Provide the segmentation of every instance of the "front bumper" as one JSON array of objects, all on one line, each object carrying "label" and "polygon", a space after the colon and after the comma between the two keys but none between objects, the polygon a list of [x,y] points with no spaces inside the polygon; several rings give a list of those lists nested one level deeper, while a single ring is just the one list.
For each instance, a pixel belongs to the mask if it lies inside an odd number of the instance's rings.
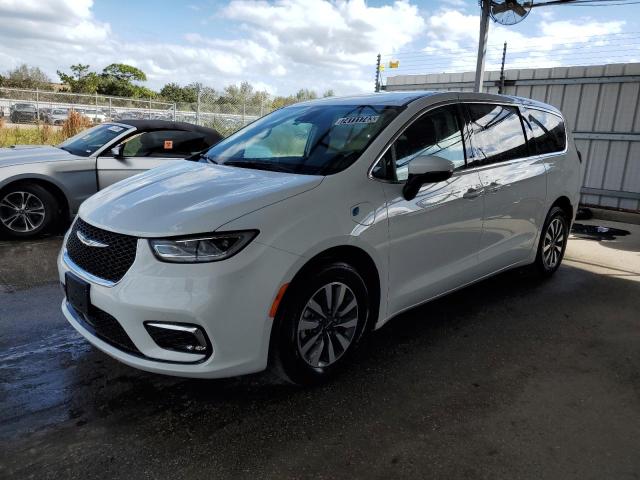
[{"label": "front bumper", "polygon": [[[272,303],[281,285],[289,281],[286,277],[300,257],[253,241],[243,251],[231,258],[220,262],[200,264],[174,264],[157,261],[146,240],[140,239],[137,245],[136,258],[130,269],[119,282],[112,286],[100,285],[65,262],[64,247],[57,260],[61,284],[65,282],[65,272],[71,271],[90,283],[90,299],[92,305],[114,317],[125,331],[139,352],[135,354],[122,350],[98,337],[78,317],[78,313],[63,299],[62,310],[69,323],[95,346],[106,353],[128,365],[148,371],[178,376],[212,378],[234,376],[266,369],[272,321],[268,314]],[[161,348],[156,344],[144,327],[144,323],[150,321],[194,324],[204,329],[213,348],[209,356],[179,352]]]}]

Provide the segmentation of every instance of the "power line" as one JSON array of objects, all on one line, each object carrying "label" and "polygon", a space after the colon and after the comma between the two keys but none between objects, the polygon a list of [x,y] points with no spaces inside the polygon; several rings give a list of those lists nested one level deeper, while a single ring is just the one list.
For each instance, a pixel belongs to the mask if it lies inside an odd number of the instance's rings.
[{"label": "power line", "polygon": [[[565,42],[572,40],[579,40],[583,43],[587,41],[585,39],[601,38],[606,39],[610,37],[633,36],[632,38],[640,38],[640,32],[633,31],[635,32],[624,32],[600,34],[584,35],[568,37],[561,37],[561,40]],[[381,54],[382,57],[391,57],[403,54],[418,54],[425,53],[421,50],[414,50],[412,51],[403,51]],[[488,43],[488,47],[499,47],[503,44],[500,42],[498,43]],[[474,44],[470,44],[468,48],[475,48]],[[532,37],[536,39],[541,37]]]},{"label": "power line", "polygon": [[[587,56],[594,57],[602,57],[611,56],[622,57],[640,55],[640,48],[629,51],[625,51],[622,49],[598,49],[594,50],[588,49],[578,50],[566,49],[544,50],[534,50],[515,52],[509,54],[510,59],[519,58],[534,58],[538,57],[551,58],[560,58],[568,56],[577,56],[582,57]],[[407,66],[422,65],[426,62],[433,63],[434,60],[441,63],[450,61],[443,55],[425,55],[423,58],[406,61],[400,59],[400,68]],[[457,52],[451,55],[452,59],[456,60],[469,58],[470,59],[475,58],[474,54],[470,52]],[[495,52],[487,53],[487,57],[499,57],[502,53],[497,51]]]},{"label": "power line", "polygon": [[567,4],[564,6],[585,7],[591,7],[612,6],[622,6],[627,5],[640,4],[640,1],[629,1],[631,2],[618,3],[596,4],[587,5],[585,4],[581,4],[575,5]]},{"label": "power line", "polygon": [[[536,61],[545,60],[560,60],[569,57],[576,59],[596,60],[614,58],[629,58],[640,57],[640,49],[629,51],[625,51],[621,49],[601,50],[582,50],[560,49],[558,50],[532,50],[513,53],[509,54],[509,63],[522,60]],[[461,60],[474,61],[475,55],[469,51],[464,53],[455,53],[449,58],[442,55],[426,55],[420,59],[415,59],[411,61],[403,61],[400,58],[400,65],[398,69],[406,70],[416,68],[442,66],[446,66]],[[499,59],[501,52],[492,52],[487,54],[487,59]]]},{"label": "power line", "polygon": [[[552,0],[547,2],[539,3],[535,3],[532,5],[533,7],[556,6],[595,6],[618,5],[624,5],[631,4],[640,3],[640,2],[633,0],[626,1],[622,0]],[[599,4],[597,5],[588,5],[590,4]]]},{"label": "power line", "polygon": [[[566,60],[562,66],[583,65],[596,65],[600,63],[627,63],[618,61],[622,59],[629,60],[640,59],[640,49],[635,56],[629,53],[619,54],[621,52],[613,52],[614,54],[601,53],[596,55],[592,55],[587,52],[564,57],[554,57],[550,55],[530,56],[521,55],[516,57],[510,56],[509,64],[517,66],[519,68],[524,68],[523,64],[528,66],[526,68],[541,67],[546,64],[553,63],[553,67],[560,66],[556,64],[561,60]],[[461,60],[458,55],[454,58],[450,59],[439,59],[435,62],[429,61],[425,61],[424,63],[407,66],[401,66],[394,70],[393,74],[412,74],[440,73],[445,69],[452,73],[451,70],[468,69],[473,66],[473,59],[470,57],[466,57]],[[488,63],[493,64],[499,64],[499,57],[489,59]],[[385,72],[388,77],[393,72]]]}]

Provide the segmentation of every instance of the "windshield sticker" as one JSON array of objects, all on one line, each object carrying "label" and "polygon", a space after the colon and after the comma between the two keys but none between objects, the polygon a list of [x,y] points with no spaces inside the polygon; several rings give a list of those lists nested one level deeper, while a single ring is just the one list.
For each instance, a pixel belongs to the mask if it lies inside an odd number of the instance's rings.
[{"label": "windshield sticker", "polygon": [[379,120],[379,115],[362,115],[358,116],[343,117],[338,119],[335,123],[335,125],[342,125],[365,124],[370,124],[375,123]]},{"label": "windshield sticker", "polygon": [[112,126],[107,129],[111,131],[118,133],[125,129],[122,127],[116,126]]}]

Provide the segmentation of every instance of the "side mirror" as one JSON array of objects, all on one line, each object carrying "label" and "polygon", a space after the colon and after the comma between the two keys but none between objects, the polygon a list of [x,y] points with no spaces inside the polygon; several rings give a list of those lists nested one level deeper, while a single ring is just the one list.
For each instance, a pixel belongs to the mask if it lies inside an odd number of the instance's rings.
[{"label": "side mirror", "polygon": [[124,157],[123,153],[124,149],[124,144],[121,144],[111,149],[110,151],[113,157],[117,159],[123,159]]},{"label": "side mirror", "polygon": [[455,168],[454,164],[450,161],[437,156],[419,156],[410,161],[408,168],[408,179],[403,188],[403,195],[406,200],[410,200],[414,199],[423,184],[441,182],[450,178],[453,174]]}]

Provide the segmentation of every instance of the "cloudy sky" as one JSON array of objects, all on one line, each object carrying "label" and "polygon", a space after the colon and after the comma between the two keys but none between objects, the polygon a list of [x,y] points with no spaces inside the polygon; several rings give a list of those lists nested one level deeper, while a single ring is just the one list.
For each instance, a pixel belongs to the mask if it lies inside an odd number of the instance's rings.
[{"label": "cloudy sky", "polygon": [[[477,40],[479,7],[476,0],[332,0],[184,0],[129,0],[125,2],[101,0],[0,0],[0,71],[4,72],[22,63],[39,66],[56,80],[56,70],[81,62],[98,69],[114,62],[134,64],[148,74],[150,88],[159,88],[171,80],[182,84],[199,81],[219,88],[244,79],[275,94],[288,94],[302,87],[322,91],[331,87],[339,94],[372,90],[376,55],[381,52],[384,61],[400,59],[402,73],[424,73],[473,70]],[[536,9],[521,23],[512,27],[490,26],[489,68],[497,64],[504,40],[509,44],[508,67],[640,61],[640,4],[626,6],[588,7],[548,7]]]}]

